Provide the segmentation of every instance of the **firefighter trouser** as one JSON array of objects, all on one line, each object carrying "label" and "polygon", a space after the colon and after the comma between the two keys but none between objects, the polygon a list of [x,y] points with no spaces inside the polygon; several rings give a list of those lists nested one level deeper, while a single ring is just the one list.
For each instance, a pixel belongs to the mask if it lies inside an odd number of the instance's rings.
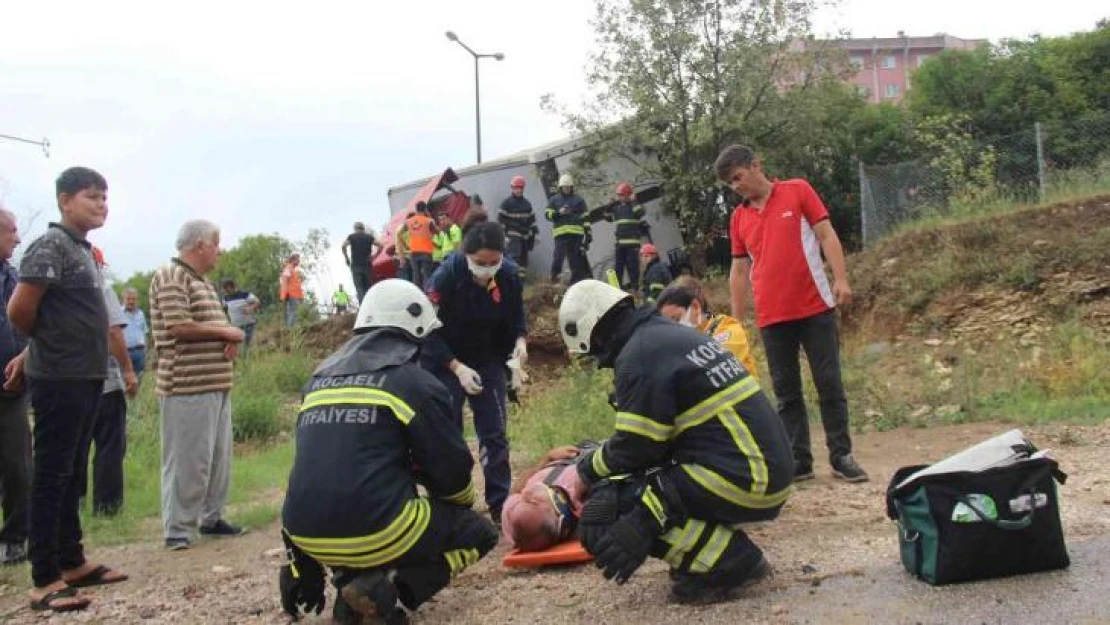
[{"label": "firefighter trouser", "polygon": [[[414,610],[448,585],[453,577],[482,558],[496,546],[499,538],[498,532],[491,522],[473,510],[432,499],[429,524],[417,542],[399,558],[381,567],[397,571],[393,581],[401,601],[409,610]],[[367,570],[344,567],[332,567],[335,573],[334,584],[340,588]]]},{"label": "firefighter trouser", "polygon": [[651,555],[667,562],[673,570],[683,573],[721,575],[746,575],[762,558],[762,552],[739,527],[741,523],[765,521],[777,518],[783,502],[769,503],[767,508],[746,508],[720,498],[700,485],[679,465],[667,471],[667,478],[673,486],[688,516],[687,523],[666,532],[653,544]]},{"label": "firefighter trouser", "polygon": [[[635,290],[639,288],[640,274],[640,245],[617,245],[615,249],[614,262],[614,267],[618,280],[623,288]],[[628,280],[626,283],[623,278],[625,271],[627,271]]]},{"label": "firefighter trouser", "polygon": [[507,251],[508,255],[520,268],[521,277],[524,277],[528,263],[528,254],[529,252],[527,239],[521,237],[509,236],[508,239]]},{"label": "firefighter trouser", "polygon": [[557,282],[565,260],[569,264],[571,272],[570,284],[574,284],[579,281],[589,277],[590,271],[584,250],[582,248],[584,235],[565,235],[554,238],[554,251],[551,269],[551,282]]}]

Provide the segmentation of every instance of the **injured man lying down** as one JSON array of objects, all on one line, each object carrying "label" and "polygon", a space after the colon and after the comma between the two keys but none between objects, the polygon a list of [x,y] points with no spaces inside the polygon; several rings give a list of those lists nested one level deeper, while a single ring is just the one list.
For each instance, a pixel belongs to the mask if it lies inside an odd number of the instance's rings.
[{"label": "injured man lying down", "polygon": [[588,441],[572,446],[559,447],[548,451],[538,464],[518,479],[503,507],[502,525],[505,536],[521,552],[543,551],[575,536],[576,526],[589,491],[587,484],[580,478],[575,466],[580,455],[598,446],[597,442]]}]

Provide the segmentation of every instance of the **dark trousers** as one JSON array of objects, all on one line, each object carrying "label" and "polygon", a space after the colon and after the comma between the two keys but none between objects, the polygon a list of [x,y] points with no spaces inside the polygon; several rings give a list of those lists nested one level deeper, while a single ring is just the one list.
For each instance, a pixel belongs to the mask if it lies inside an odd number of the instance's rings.
[{"label": "dark trousers", "polygon": [[477,395],[467,395],[456,377],[451,371],[443,370],[437,376],[450,392],[454,419],[461,431],[463,423],[463,402],[468,402],[474,417],[474,423],[479,442],[479,459],[485,480],[485,499],[492,512],[499,513],[508,495],[511,484],[510,451],[506,433],[507,421],[506,399],[507,391],[505,367],[502,363],[495,363],[474,367],[483,381],[483,391]]},{"label": "dark trousers", "polygon": [[[623,288],[629,288],[635,290],[639,288],[640,276],[640,260],[639,256],[640,250],[640,245],[617,245],[615,249],[614,262],[614,268],[619,282]],[[628,282],[625,282],[623,277],[626,270],[628,277]]]},{"label": "dark trousers", "polygon": [[122,507],[124,495],[124,476],[123,467],[126,450],[126,428],[127,404],[124,391],[118,390],[103,394],[93,430],[92,441],[95,445],[95,453],[93,459],[93,512],[100,514],[115,514]]},{"label": "dark trousers", "polygon": [[518,237],[510,236],[508,239],[507,252],[510,258],[520,267],[523,273],[528,264],[528,255],[529,251],[526,239]]},{"label": "dark trousers", "polygon": [[[470,509],[433,500],[428,527],[410,550],[386,567],[397,571],[393,580],[402,603],[410,610],[415,610],[449,584],[451,578],[489,553],[497,544],[499,537],[496,529],[491,522]],[[363,571],[355,569],[336,568],[333,580],[337,587],[342,587]]]},{"label": "dark trousers", "polygon": [[31,446],[26,393],[15,397],[0,396],[0,484],[3,515],[3,525],[0,531],[0,543],[23,543],[28,537],[28,506],[30,486]]},{"label": "dark trousers", "polygon": [[146,350],[145,346],[128,347],[128,354],[133,366],[133,368],[137,376],[141,376],[145,369],[146,355]]},{"label": "dark trousers", "polygon": [[33,467],[30,506],[30,526],[29,557],[34,585],[39,588],[60,580],[62,570],[77,568],[85,563],[79,514],[79,499],[86,483],[89,445],[101,398],[103,380],[57,380],[31,379],[30,384],[31,401],[35,416],[33,431]]},{"label": "dark trousers", "polygon": [[411,255],[410,261],[412,274],[411,281],[423,290],[426,281],[431,275],[431,269],[433,264],[433,260],[431,254],[414,252]]},{"label": "dark trousers", "polygon": [[356,292],[356,301],[360,303],[371,285],[370,268],[359,268],[357,269],[352,267],[351,271],[352,277]]},{"label": "dark trousers", "polygon": [[772,325],[761,330],[779,414],[791,439],[796,466],[800,469],[812,468],[813,460],[811,449],[808,417],[803,395],[799,353],[799,348],[804,349],[819,398],[820,411],[830,460],[852,453],[847,401],[841,378],[838,330],[834,310],[810,317]]},{"label": "dark trousers", "polygon": [[580,235],[564,235],[554,238],[554,251],[551,269],[551,282],[557,282],[565,260],[569,265],[571,272],[570,285],[590,276],[589,265],[582,247],[584,237]]}]

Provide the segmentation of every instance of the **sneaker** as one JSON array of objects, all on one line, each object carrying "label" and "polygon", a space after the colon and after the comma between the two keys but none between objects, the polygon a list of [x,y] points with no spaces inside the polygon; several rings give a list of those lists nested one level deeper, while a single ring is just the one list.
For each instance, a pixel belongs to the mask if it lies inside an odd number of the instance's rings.
[{"label": "sneaker", "polygon": [[801,482],[815,479],[815,474],[811,466],[797,465],[794,472],[793,483]]},{"label": "sneaker", "polygon": [[761,557],[759,561],[747,574],[739,575],[733,572],[722,571],[705,574],[697,574],[673,572],[671,577],[674,581],[669,598],[670,602],[686,605],[707,605],[735,599],[740,590],[756,583],[772,574],[771,568],[766,559]]},{"label": "sneaker", "polygon": [[222,519],[210,525],[201,525],[199,532],[203,536],[230,537],[240,536],[246,533],[246,529],[240,526],[231,525]]},{"label": "sneaker", "polygon": [[846,455],[833,459],[831,464],[834,477],[852,483],[868,482],[869,478],[867,474],[856,462],[851,455]]},{"label": "sneaker", "polygon": [[191,546],[191,542],[186,538],[167,538],[165,541],[165,548],[170,551],[181,551],[189,549]]},{"label": "sneaker", "polygon": [[361,616],[364,622],[381,623],[388,625],[407,625],[409,621],[407,613],[400,604],[396,587],[382,571],[373,571],[357,577],[340,589],[339,595],[354,613]]},{"label": "sneaker", "polygon": [[7,566],[13,566],[21,563],[27,560],[27,555],[26,548],[24,543],[0,543],[0,565]]}]

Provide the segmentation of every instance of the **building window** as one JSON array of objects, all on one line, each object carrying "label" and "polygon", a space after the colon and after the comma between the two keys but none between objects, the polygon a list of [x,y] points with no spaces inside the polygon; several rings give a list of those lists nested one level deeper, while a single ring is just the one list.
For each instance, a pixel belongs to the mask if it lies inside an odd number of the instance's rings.
[{"label": "building window", "polygon": [[870,99],[871,95],[871,91],[870,87],[862,85],[857,85],[856,87],[857,93],[860,97],[866,99]]},{"label": "building window", "polygon": [[859,72],[864,69],[864,61],[863,57],[855,56],[850,57],[850,62],[855,71]]},{"label": "building window", "polygon": [[895,69],[897,66],[897,57],[893,55],[888,55],[883,57],[881,68],[885,69]]},{"label": "building window", "polygon": [[928,55],[919,55],[917,58],[917,67],[921,67],[930,56]]},{"label": "building window", "polygon": [[889,99],[898,98],[900,89],[899,85],[893,84],[889,84],[884,86],[884,94],[885,98]]}]

